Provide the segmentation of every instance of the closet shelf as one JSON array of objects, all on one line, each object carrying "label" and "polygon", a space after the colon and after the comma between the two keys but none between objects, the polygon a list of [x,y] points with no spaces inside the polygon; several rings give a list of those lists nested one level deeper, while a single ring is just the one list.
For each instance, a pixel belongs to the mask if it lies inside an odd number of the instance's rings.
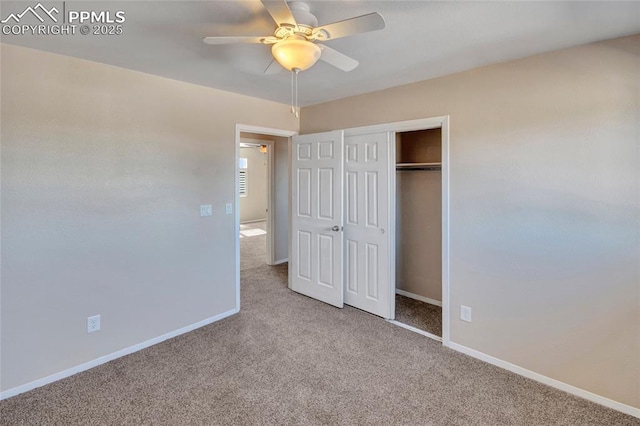
[{"label": "closet shelf", "polygon": [[419,163],[414,162],[410,163],[396,163],[396,170],[441,170],[441,162],[423,163]]}]

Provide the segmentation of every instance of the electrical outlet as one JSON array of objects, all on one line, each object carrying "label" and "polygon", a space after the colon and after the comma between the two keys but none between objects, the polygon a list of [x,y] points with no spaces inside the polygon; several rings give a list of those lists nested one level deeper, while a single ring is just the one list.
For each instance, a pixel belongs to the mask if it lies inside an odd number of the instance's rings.
[{"label": "electrical outlet", "polygon": [[471,322],[472,320],[472,309],[469,307],[462,305],[460,305],[460,319],[464,321]]},{"label": "electrical outlet", "polygon": [[226,203],[225,210],[227,215],[232,214],[233,210],[232,208],[232,204],[230,203]]},{"label": "electrical outlet", "polygon": [[100,315],[96,315],[87,318],[87,333],[92,333],[100,330],[101,326],[101,319]]},{"label": "electrical outlet", "polygon": [[208,216],[212,216],[212,205],[210,204],[206,204],[208,205],[201,205],[200,208],[200,216],[203,217]]}]

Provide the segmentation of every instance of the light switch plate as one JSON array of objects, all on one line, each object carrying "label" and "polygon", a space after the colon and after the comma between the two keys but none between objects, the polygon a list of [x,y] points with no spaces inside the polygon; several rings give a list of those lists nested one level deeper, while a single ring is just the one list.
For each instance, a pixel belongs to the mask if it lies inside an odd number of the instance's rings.
[{"label": "light switch plate", "polygon": [[101,326],[100,321],[101,323],[101,319],[100,315],[96,315],[87,318],[87,333],[92,333],[100,330]]},{"label": "light switch plate", "polygon": [[225,208],[226,215],[227,214],[232,214],[233,210],[232,205],[231,203],[226,203]]},{"label": "light switch plate", "polygon": [[460,305],[460,319],[467,322],[471,322],[472,320],[472,309],[469,307],[462,305]]},{"label": "light switch plate", "polygon": [[208,216],[212,216],[212,205],[210,204],[206,204],[208,205],[201,205],[200,208],[200,216],[203,217]]}]

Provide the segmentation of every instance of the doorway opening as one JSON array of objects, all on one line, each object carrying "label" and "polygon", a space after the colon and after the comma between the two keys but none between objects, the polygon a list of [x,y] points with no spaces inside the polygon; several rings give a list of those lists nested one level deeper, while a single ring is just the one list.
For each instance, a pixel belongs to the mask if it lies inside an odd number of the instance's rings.
[{"label": "doorway opening", "polygon": [[236,305],[240,310],[240,272],[268,265],[274,266],[288,263],[289,157],[290,139],[296,132],[236,124],[235,149],[235,201]]},{"label": "doorway opening", "polygon": [[442,337],[442,142],[442,128],[438,128],[400,132],[396,132],[395,149],[396,156],[395,215],[395,250],[396,254],[395,269],[395,322],[399,325],[440,341]]},{"label": "doorway opening", "polygon": [[239,229],[240,249],[240,271],[266,265],[273,264],[272,247],[272,224],[269,216],[271,193],[271,179],[273,164],[273,141],[262,139],[262,135],[242,133],[239,151],[238,174],[238,185],[240,225]]}]

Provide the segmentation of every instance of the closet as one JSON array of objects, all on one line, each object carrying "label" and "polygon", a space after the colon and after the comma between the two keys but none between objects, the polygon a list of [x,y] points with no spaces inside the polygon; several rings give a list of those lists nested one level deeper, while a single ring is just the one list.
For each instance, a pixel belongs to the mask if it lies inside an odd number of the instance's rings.
[{"label": "closet", "polygon": [[[289,273],[289,289],[340,308],[346,304],[389,320],[397,324],[444,342],[448,341],[448,184],[448,116],[437,117],[295,136],[291,146],[291,195]],[[412,318],[422,319],[426,325],[411,322]]]},{"label": "closet", "polygon": [[396,133],[395,147],[396,151],[396,242],[396,301],[395,320],[437,336],[442,336],[442,175],[441,171],[442,151],[442,137],[440,128]]}]

